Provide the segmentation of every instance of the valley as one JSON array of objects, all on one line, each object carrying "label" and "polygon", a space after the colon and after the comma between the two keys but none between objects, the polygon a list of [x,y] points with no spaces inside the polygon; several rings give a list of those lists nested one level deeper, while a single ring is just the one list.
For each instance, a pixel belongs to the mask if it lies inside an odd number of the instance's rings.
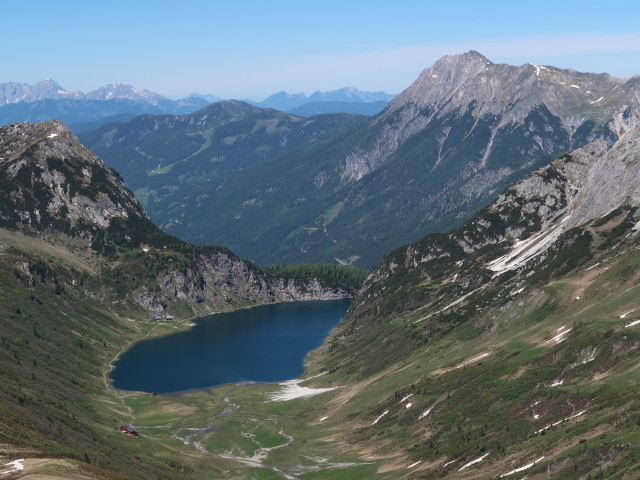
[{"label": "valley", "polygon": [[[378,116],[326,115],[304,118],[233,101],[219,102],[188,116],[142,116],[83,135],[117,155],[125,169],[122,178],[58,121],[0,127],[0,310],[2,317],[0,364],[0,471],[20,477],[95,479],[153,478],[200,479],[490,479],[635,479],[640,471],[640,386],[637,373],[640,342],[640,139],[637,76],[627,80],[532,65],[517,67],[494,64],[476,52],[439,59]],[[230,380],[172,393],[119,390],[111,380],[113,366],[141,341],[155,342],[190,330],[205,339],[191,322],[205,315],[289,302],[352,299],[347,313],[321,346],[306,356],[301,378],[259,382]],[[255,231],[242,227],[247,240],[274,257],[265,269],[218,245],[189,243],[156,227],[125,181],[132,171],[148,206],[168,203],[185,213],[182,221],[162,224],[185,225],[200,214],[186,199],[196,193],[202,208],[251,218]],[[178,178],[161,196],[146,181],[211,168],[220,178],[218,199],[248,195],[241,212],[203,196],[208,179]],[[368,273],[346,266],[291,262],[325,260],[327,252],[344,263],[377,265]],[[370,254],[354,248],[348,234],[371,247]],[[220,144],[227,160],[209,162]],[[127,435],[113,426],[129,425],[140,435]],[[368,237],[357,226],[372,227],[381,237]],[[418,204],[424,207],[419,216],[402,216]],[[288,244],[270,228],[287,229]],[[179,202],[174,198],[184,182],[189,188]],[[408,230],[419,239],[401,246]],[[376,219],[370,225],[355,219],[362,214]],[[425,217],[427,209],[453,216]],[[276,217],[264,214],[265,205],[275,206]],[[427,224],[439,232],[418,233]],[[169,368],[156,358],[151,368]],[[346,237],[330,236],[334,227]]]}]

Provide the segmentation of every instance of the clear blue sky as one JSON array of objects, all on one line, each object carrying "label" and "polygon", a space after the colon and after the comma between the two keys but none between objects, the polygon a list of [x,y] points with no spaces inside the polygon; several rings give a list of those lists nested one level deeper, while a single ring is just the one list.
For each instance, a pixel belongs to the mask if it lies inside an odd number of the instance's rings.
[{"label": "clear blue sky", "polygon": [[351,85],[363,90],[397,93],[407,87],[418,74],[441,56],[475,49],[497,63],[523,64],[529,62],[625,77],[640,73],[640,6],[638,1],[618,0],[614,2],[548,0],[526,1],[481,1],[377,0],[355,1],[314,0],[152,1],[0,0],[0,14],[4,44],[0,58],[0,83],[10,81],[32,83],[51,77],[68,90],[90,91],[106,83],[127,83],[174,98],[197,92],[228,98],[262,99],[277,91],[300,92],[327,91]]}]

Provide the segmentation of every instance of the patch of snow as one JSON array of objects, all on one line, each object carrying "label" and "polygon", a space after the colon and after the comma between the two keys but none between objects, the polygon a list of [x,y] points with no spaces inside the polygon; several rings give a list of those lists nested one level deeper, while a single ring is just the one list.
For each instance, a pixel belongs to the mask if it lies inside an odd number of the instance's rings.
[{"label": "patch of snow", "polygon": [[453,302],[449,304],[443,308],[426,316],[422,317],[413,323],[418,323],[433,316],[442,312],[462,302],[468,297],[473,294],[485,288],[488,285],[485,285],[464,295]]},{"label": "patch of snow", "polygon": [[524,290],[524,287],[521,288],[517,290],[513,291],[512,291],[510,295],[513,296],[514,296],[520,293]]},{"label": "patch of snow", "polygon": [[408,409],[412,406],[412,403],[411,402],[407,403],[407,404],[405,408]]},{"label": "patch of snow", "polygon": [[534,414],[533,418],[537,420],[540,416],[539,414]]},{"label": "patch of snow", "polygon": [[566,418],[564,418],[558,421],[546,426],[541,429],[540,429],[535,432],[536,434],[541,432],[554,426],[556,426],[564,422],[580,416],[587,412],[584,410],[570,417]]},{"label": "patch of snow", "polygon": [[372,425],[376,425],[379,421],[382,418],[387,414],[389,413],[389,410],[385,410],[372,424]]},{"label": "patch of snow", "polygon": [[594,101],[591,101],[588,103],[593,104],[600,102],[602,99],[603,101],[604,96],[601,96],[601,97]]},{"label": "patch of snow", "polygon": [[550,387],[561,386],[563,384],[563,380],[557,380],[553,382],[550,386]]},{"label": "patch of snow", "polygon": [[461,458],[456,459],[451,461],[450,461],[443,465],[443,468],[446,467],[451,464],[456,462]]},{"label": "patch of snow", "polygon": [[620,319],[624,319],[629,313],[633,313],[631,311],[629,312],[627,312],[619,316]]},{"label": "patch of snow", "polygon": [[350,401],[356,394],[358,392],[354,393],[347,399],[343,402],[342,403],[343,405]]},{"label": "patch of snow", "polygon": [[599,262],[590,267],[585,270],[586,271],[588,271],[596,267],[601,263]]},{"label": "patch of snow", "polygon": [[460,365],[454,368],[456,369],[461,368],[464,366],[474,362],[475,361],[490,355],[490,352],[486,352],[478,356],[466,361]]},{"label": "patch of snow", "polygon": [[327,419],[329,418],[329,416],[325,416],[321,418],[320,417],[319,421],[322,422]]},{"label": "patch of snow", "polygon": [[578,85],[572,84],[571,83],[570,87],[578,89],[580,89],[580,87]]},{"label": "patch of snow", "polygon": [[0,475],[3,475],[20,471],[24,469],[24,464],[22,463],[26,460],[23,457],[22,459],[18,459],[8,463],[4,464],[4,467],[10,467],[10,470],[0,472]]},{"label": "patch of snow", "polygon": [[587,359],[582,362],[584,364],[588,363],[594,360],[595,359],[595,355],[597,348],[597,347],[593,349],[593,350]]},{"label": "patch of snow", "polygon": [[304,387],[299,385],[304,379],[295,379],[278,384],[283,388],[278,392],[273,393],[269,396],[271,401],[286,401],[299,398],[313,396],[340,388],[341,387],[314,388]]},{"label": "patch of snow", "polygon": [[625,328],[628,328],[636,325],[640,323],[640,320],[636,320],[632,322],[626,325],[625,324]]},{"label": "patch of snow", "polygon": [[488,263],[487,268],[495,272],[495,276],[510,270],[520,267],[533,258],[541,253],[559,237],[564,230],[564,224],[569,218],[568,216],[563,218],[557,226],[551,230],[545,232],[541,232],[525,240],[518,240],[508,253]]},{"label": "patch of snow", "polygon": [[458,471],[461,471],[465,469],[470,466],[480,462],[489,455],[489,452],[484,455],[468,463],[461,467]]},{"label": "patch of snow", "polygon": [[432,73],[432,78],[438,78],[437,75],[433,74]]},{"label": "patch of snow", "polygon": [[407,395],[399,401],[401,402],[399,403],[403,403],[408,399],[414,395],[413,393]]},{"label": "patch of snow", "polygon": [[432,411],[433,407],[430,407],[430,408],[426,410],[419,416],[418,420],[420,420],[425,417]]},{"label": "patch of snow", "polygon": [[580,296],[576,296],[576,300],[580,300]]},{"label": "patch of snow", "polygon": [[507,473],[500,475],[501,478],[516,473],[526,470],[534,466],[545,458],[544,456],[543,456],[531,463],[513,470]]},{"label": "patch of snow", "polygon": [[563,326],[557,330],[557,335],[546,341],[545,344],[554,341],[557,343],[559,343],[565,340],[567,340],[566,339],[567,334],[573,329],[571,328],[564,330],[567,327]]},{"label": "patch of snow", "polygon": [[421,462],[422,461],[418,461],[408,466],[407,469],[410,469],[420,464]]},{"label": "patch of snow", "polygon": [[59,135],[54,133],[49,135],[46,137],[51,139],[54,138],[58,136]]}]

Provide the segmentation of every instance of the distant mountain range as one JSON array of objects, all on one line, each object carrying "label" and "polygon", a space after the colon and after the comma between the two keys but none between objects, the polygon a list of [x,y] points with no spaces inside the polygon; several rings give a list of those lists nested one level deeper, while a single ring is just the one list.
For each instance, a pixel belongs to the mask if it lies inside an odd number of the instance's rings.
[{"label": "distant mountain range", "polygon": [[161,114],[165,113],[178,114],[191,113],[211,103],[206,96],[193,95],[183,99],[172,100],[147,90],[140,90],[130,85],[122,84],[109,84],[88,93],[68,91],[53,80],[47,79],[33,85],[22,83],[0,83],[0,125],[24,122],[37,122],[55,119],[69,124],[77,132],[94,129],[105,123],[127,119],[146,113]]},{"label": "distant mountain range", "polygon": [[[381,91],[377,92],[367,92],[361,91],[353,87],[347,87],[336,90],[325,92],[317,91],[308,96],[304,93],[290,94],[284,91],[279,92],[270,96],[261,102],[247,101],[250,103],[261,108],[274,108],[283,111],[294,113],[293,110],[307,104],[324,103],[329,102],[333,103],[342,102],[346,102],[350,104],[367,104],[381,102],[388,103],[395,95],[386,93]],[[359,112],[344,112],[347,113],[361,113]],[[325,112],[320,113],[336,113],[335,112]]]},{"label": "distant mountain range", "polygon": [[195,95],[174,101],[148,90],[140,90],[128,84],[108,84],[88,93],[68,91],[52,79],[46,79],[32,85],[25,83],[0,83],[0,107],[11,104],[32,103],[44,100],[96,100],[100,101],[121,100],[128,100],[136,103],[152,105],[168,113],[181,113],[189,109],[198,109],[212,102],[205,96]]},{"label": "distant mountain range", "polygon": [[[76,133],[97,128],[104,124],[127,119],[143,114],[170,114],[179,115],[192,113],[210,104],[223,99],[212,95],[193,94],[177,100],[173,100],[145,89],[141,90],[127,84],[108,84],[88,93],[69,91],[50,78],[33,84],[9,82],[0,84],[0,125],[24,122],[37,122],[55,119],[69,124]],[[373,115],[382,110],[393,96],[380,92],[363,92],[351,87],[329,92],[316,92],[308,97],[303,94],[290,95],[284,92],[272,95],[262,102],[248,102],[262,108],[273,108],[284,111],[297,109],[296,115],[309,116],[321,113],[336,113],[340,112]]]}]

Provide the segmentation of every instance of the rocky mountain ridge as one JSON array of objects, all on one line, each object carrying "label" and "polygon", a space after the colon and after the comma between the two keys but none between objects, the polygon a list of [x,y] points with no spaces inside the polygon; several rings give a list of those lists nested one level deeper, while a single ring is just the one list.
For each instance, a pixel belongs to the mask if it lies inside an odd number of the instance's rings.
[{"label": "rocky mountain ridge", "polygon": [[[441,259],[458,260],[494,245],[504,245],[498,258],[491,258],[484,267],[498,274],[525,267],[531,261],[538,257],[545,257],[547,249],[551,248],[558,239],[572,230],[604,217],[619,208],[640,209],[640,123],[627,132],[611,147],[602,139],[596,140],[555,160],[549,165],[534,172],[501,193],[496,200],[458,228],[447,234],[434,234],[395,252],[403,257],[402,263],[397,259],[391,260],[380,270],[372,273],[365,285],[373,285],[382,278],[394,275],[400,266],[410,270],[428,262]],[[633,224],[634,231],[640,226]]]},{"label": "rocky mountain ridge", "polygon": [[[468,113],[474,121],[474,128],[485,119],[494,117],[498,120],[489,122],[490,133],[475,169],[484,168],[502,131],[523,124],[532,111],[543,107],[560,120],[560,128],[566,133],[567,148],[575,147],[601,136],[612,142],[639,120],[640,114],[640,75],[621,80],[606,74],[593,74],[529,64],[517,67],[503,64],[495,64],[477,52],[471,51],[465,54],[443,57],[432,66],[424,70],[413,84],[392,100],[385,112],[371,121],[371,125],[385,125],[372,146],[353,153],[345,161],[343,176],[351,180],[357,180],[374,170],[405,141],[428,126],[430,122],[453,115],[459,118]],[[541,137],[537,140],[538,148],[526,153],[551,153],[558,148]],[[443,128],[438,140],[441,151],[451,129]]]},{"label": "rocky mountain ridge", "polygon": [[139,90],[131,85],[118,83],[107,84],[93,91],[86,93],[69,91],[51,79],[46,79],[33,84],[9,82],[0,84],[0,106],[18,103],[32,103],[39,100],[50,99],[102,100],[125,99],[157,105],[168,99],[158,94],[145,90]]},{"label": "rocky mountain ridge", "polygon": [[326,92],[316,91],[309,95],[301,93],[290,94],[284,91],[281,91],[271,95],[261,102],[249,102],[254,105],[263,108],[273,108],[284,111],[289,111],[310,103],[342,102],[359,103],[388,102],[395,96],[381,91],[375,92],[370,92],[362,91],[354,87],[345,87],[340,89]]}]

